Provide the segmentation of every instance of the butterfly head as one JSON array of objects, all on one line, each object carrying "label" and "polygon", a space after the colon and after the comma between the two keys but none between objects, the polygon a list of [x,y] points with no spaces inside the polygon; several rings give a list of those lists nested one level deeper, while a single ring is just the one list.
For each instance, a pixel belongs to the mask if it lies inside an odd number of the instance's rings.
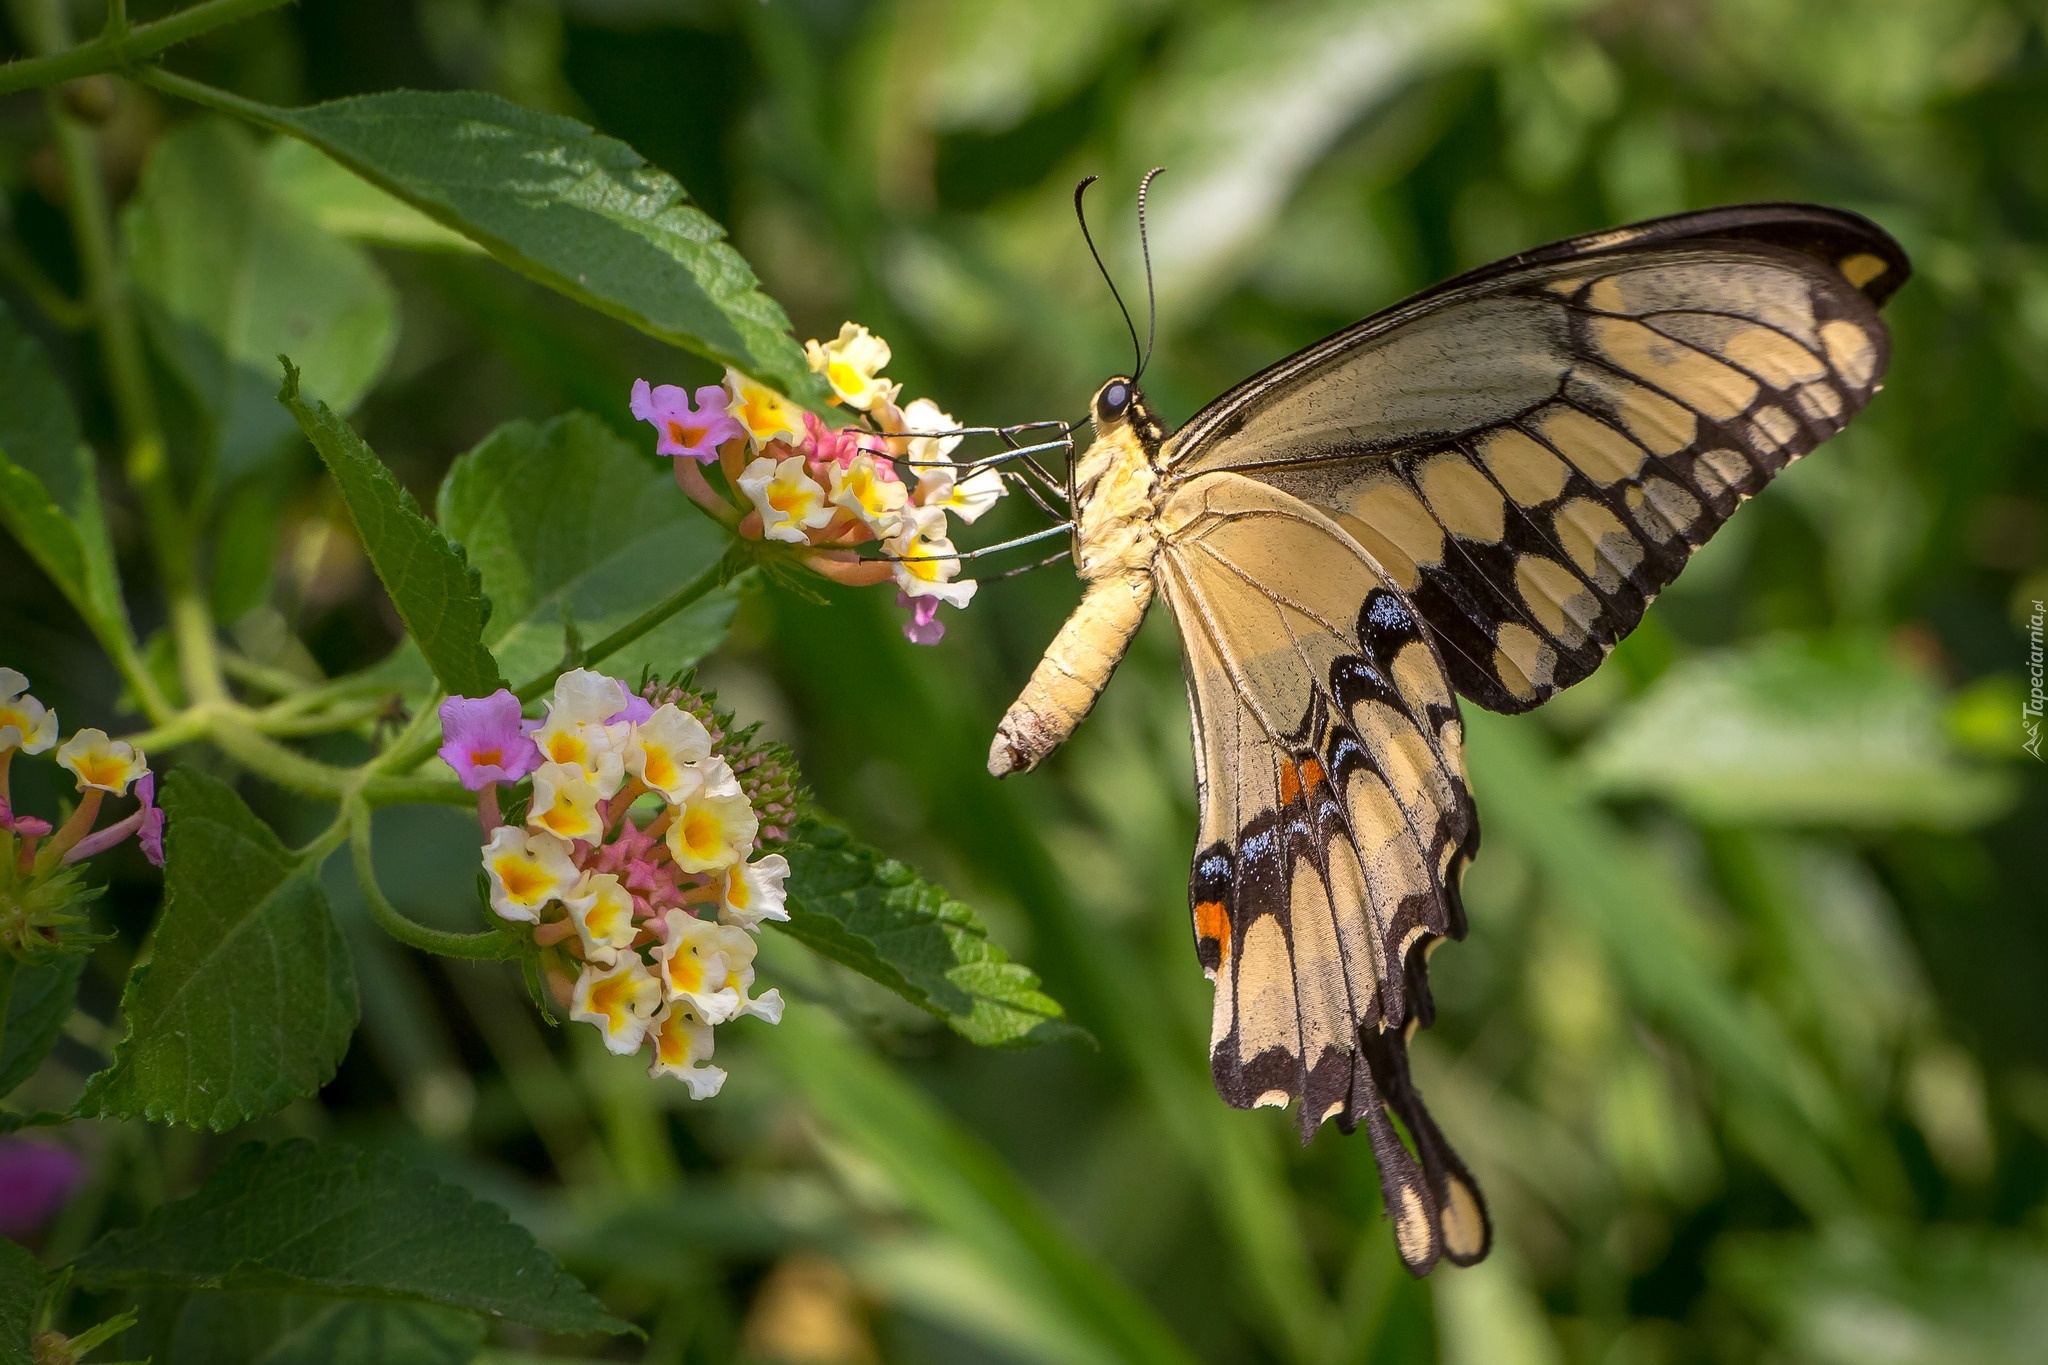
[{"label": "butterfly head", "polygon": [[1091,414],[1098,440],[1116,431],[1127,431],[1134,436],[1149,458],[1155,455],[1165,439],[1165,428],[1146,402],[1142,392],[1132,378],[1120,375],[1111,377],[1098,390],[1091,403]]}]

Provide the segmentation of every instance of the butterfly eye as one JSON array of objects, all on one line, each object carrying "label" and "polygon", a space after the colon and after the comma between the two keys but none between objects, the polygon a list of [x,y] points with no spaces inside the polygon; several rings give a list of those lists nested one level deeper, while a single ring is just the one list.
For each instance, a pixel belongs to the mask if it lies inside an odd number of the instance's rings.
[{"label": "butterfly eye", "polygon": [[1122,416],[1130,400],[1130,387],[1119,380],[1106,385],[1099,396],[1101,415],[1105,418],[1113,420]]}]

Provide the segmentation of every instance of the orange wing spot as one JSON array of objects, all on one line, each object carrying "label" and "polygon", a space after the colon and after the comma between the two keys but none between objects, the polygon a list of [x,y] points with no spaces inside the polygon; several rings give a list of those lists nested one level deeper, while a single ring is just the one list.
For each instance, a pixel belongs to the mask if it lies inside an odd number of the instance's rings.
[{"label": "orange wing spot", "polygon": [[1224,905],[1217,901],[1201,901],[1194,906],[1195,929],[1199,938],[1218,942],[1223,958],[1228,959],[1230,948],[1230,924]]},{"label": "orange wing spot", "polygon": [[1326,777],[1324,771],[1317,759],[1311,758],[1298,764],[1292,760],[1283,761],[1279,774],[1279,792],[1282,804],[1290,804],[1305,791],[1310,791]]}]

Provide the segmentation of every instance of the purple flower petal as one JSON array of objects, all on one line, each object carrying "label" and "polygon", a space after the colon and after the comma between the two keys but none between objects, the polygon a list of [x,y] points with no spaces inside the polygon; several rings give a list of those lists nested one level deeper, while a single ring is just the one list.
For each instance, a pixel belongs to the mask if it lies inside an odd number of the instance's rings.
[{"label": "purple flower petal", "polygon": [[491,783],[516,782],[539,766],[542,755],[530,736],[531,727],[522,721],[518,699],[503,687],[485,698],[448,697],[440,707],[445,741],[438,751],[468,790],[476,791]]},{"label": "purple flower petal", "polygon": [[0,1139],[0,1234],[17,1240],[35,1232],[66,1203],[83,1176],[83,1161],[68,1148],[16,1138]]},{"label": "purple flower petal", "polygon": [[910,609],[911,617],[904,623],[903,630],[906,638],[916,645],[936,645],[943,639],[946,627],[937,618],[939,599],[935,597],[922,597],[914,598],[899,590],[897,605]]},{"label": "purple flower petal", "polygon": [[633,416],[654,426],[658,432],[657,454],[693,458],[706,465],[716,459],[719,446],[746,434],[740,423],[726,412],[727,396],[722,386],[703,386],[696,391],[694,406],[689,391],[674,385],[651,386],[643,379],[635,381],[630,404]]},{"label": "purple flower petal", "polygon": [[166,819],[164,811],[155,804],[156,779],[153,772],[146,772],[135,784],[134,790],[141,804],[141,822],[138,833],[138,842],[146,858],[155,866],[161,869],[164,865],[163,833]]}]

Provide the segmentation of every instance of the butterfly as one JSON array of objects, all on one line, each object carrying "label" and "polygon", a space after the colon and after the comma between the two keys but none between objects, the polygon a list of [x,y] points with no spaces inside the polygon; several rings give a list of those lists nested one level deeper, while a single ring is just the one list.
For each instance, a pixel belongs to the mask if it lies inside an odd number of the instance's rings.
[{"label": "butterfly", "polygon": [[1493,1232],[1479,1187],[1426,1109],[1409,1072],[1408,1041],[1433,1019],[1428,954],[1468,929],[1459,885],[1480,844],[1463,762],[1460,697],[1492,712],[1522,713],[1588,676],[1740,503],[1844,426],[1876,393],[1891,347],[1878,310],[1911,273],[1904,251],[1879,227],[1852,213],[1798,204],[1757,204],[1683,214],[1549,244],[1462,275],[1320,341],[1249,378],[1170,432],[1129,375],[1110,378],[1092,398],[1093,442],[1070,467],[1074,560],[1086,592],[998,727],[988,762],[995,776],[1031,769],[1071,734],[1109,680],[1155,595],[1165,598],[1184,647],[1200,810],[1189,895],[1197,957],[1214,986],[1210,1065],[1221,1098],[1237,1108],[1297,1104],[1304,1143],[1327,1121],[1369,1134],[1399,1252],[1412,1273],[1483,1259]]}]

